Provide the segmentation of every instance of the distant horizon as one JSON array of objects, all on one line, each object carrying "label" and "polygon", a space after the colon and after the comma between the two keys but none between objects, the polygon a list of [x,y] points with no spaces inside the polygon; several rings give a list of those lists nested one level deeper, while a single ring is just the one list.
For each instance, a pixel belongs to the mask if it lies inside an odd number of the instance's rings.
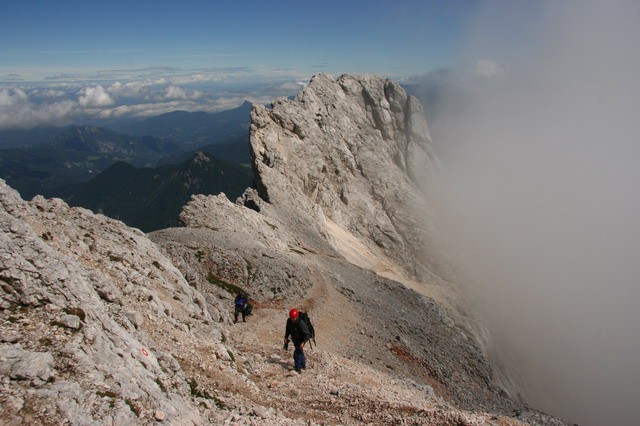
[{"label": "distant horizon", "polygon": [[326,1],[321,4],[288,0],[268,3],[252,0],[243,1],[242,7],[224,2],[190,1],[178,3],[165,0],[130,2],[118,0],[104,4],[77,2],[52,2],[33,0],[9,0],[3,3],[3,14],[0,18],[0,35],[9,42],[0,47],[0,81],[4,83],[19,82],[74,82],[125,81],[164,77],[168,79],[199,75],[212,81],[228,81],[234,79],[306,78],[321,71],[358,74],[367,72],[379,75],[400,77],[424,73],[432,68],[451,66],[458,50],[463,26],[484,1],[476,0],[447,6],[437,1],[402,0],[392,4],[383,0]]},{"label": "distant horizon", "polygon": [[[477,16],[489,16],[497,33],[508,34],[515,47],[527,37],[525,29],[533,26],[540,12],[538,6],[523,0],[497,6],[492,0],[474,0],[463,2],[403,0],[391,3],[383,0],[326,1],[321,4],[288,0],[268,3],[248,0],[241,5],[224,2],[190,1],[177,3],[164,0],[100,4],[92,2],[51,2],[34,0],[4,1],[0,25],[0,128],[56,124],[77,120],[151,116],[175,110],[217,112],[238,106],[244,101],[267,103],[278,97],[293,95],[303,88],[314,75],[324,72],[336,77],[342,74],[371,74],[403,82],[444,69],[491,75],[500,74],[499,53],[479,48],[471,60],[462,59]],[[518,28],[520,35],[513,37],[513,28]]]}]

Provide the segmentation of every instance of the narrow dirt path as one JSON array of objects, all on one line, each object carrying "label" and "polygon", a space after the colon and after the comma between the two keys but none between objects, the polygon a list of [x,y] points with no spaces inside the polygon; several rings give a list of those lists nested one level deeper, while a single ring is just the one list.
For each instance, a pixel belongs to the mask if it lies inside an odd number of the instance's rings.
[{"label": "narrow dirt path", "polygon": [[317,337],[314,345],[305,347],[305,352],[312,365],[317,354],[322,353],[335,353],[341,347],[354,340],[354,335],[358,332],[355,325],[360,322],[358,315],[349,301],[329,283],[321,280],[311,290],[307,298],[287,304],[281,301],[263,305],[257,304],[247,322],[240,322],[229,328],[229,335],[236,348],[246,350],[246,353],[255,352],[274,354],[286,358],[288,369],[293,368],[292,351],[291,346],[287,352],[282,349],[286,322],[289,310],[295,307],[308,312],[316,330]]}]

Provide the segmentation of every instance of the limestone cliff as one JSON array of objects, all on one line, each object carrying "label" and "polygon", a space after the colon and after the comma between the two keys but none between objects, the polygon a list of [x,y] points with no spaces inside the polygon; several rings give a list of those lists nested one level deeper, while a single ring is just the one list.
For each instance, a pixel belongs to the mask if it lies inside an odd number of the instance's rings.
[{"label": "limestone cliff", "polygon": [[296,227],[314,231],[331,242],[332,228],[328,222],[351,234],[369,249],[380,256],[388,256],[401,266],[406,273],[421,280],[432,278],[446,271],[446,258],[440,248],[433,213],[427,195],[429,183],[438,176],[437,165],[422,107],[416,99],[408,95],[397,83],[369,76],[355,77],[345,75],[334,81],[331,77],[322,74],[313,78],[307,87],[294,100],[278,99],[270,109],[257,105],[252,111],[251,142],[258,191],[261,197],[278,209],[281,219]]}]

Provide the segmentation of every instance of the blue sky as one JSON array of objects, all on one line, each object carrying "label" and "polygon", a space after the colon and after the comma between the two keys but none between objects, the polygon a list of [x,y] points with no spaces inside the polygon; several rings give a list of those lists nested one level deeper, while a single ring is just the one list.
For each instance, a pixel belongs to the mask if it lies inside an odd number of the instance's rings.
[{"label": "blue sky", "polygon": [[[91,118],[106,119],[127,116],[148,116],[177,109],[215,111],[234,107],[246,100],[266,103],[276,97],[294,94],[316,73],[325,72],[333,75],[370,73],[402,81],[440,69],[469,68],[485,74],[495,74],[501,70],[491,38],[510,40],[509,46],[516,46],[527,33],[524,29],[535,22],[537,3],[520,0],[509,2],[486,0],[403,0],[253,1],[63,1],[3,0],[0,22],[0,127],[59,124]],[[473,54],[469,56],[470,41],[478,26],[480,16],[488,41],[473,46]]]},{"label": "blue sky", "polygon": [[424,73],[434,68],[450,65],[456,51],[462,26],[474,8],[474,2],[382,1],[241,1],[227,2],[205,1],[139,1],[133,2],[55,1],[9,1],[4,1],[0,18],[0,76],[12,75],[30,81],[65,74],[91,73],[103,70],[132,70],[151,67],[176,67],[183,71],[206,68],[248,69],[251,74],[280,75],[284,73],[306,76],[324,69],[332,72],[369,73],[400,76]]}]

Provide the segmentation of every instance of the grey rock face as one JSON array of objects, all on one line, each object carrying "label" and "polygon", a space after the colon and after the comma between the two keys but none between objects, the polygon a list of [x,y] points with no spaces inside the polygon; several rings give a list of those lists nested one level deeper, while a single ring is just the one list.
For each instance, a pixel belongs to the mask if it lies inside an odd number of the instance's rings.
[{"label": "grey rock face", "polygon": [[229,201],[223,193],[217,196],[194,196],[184,208],[180,217],[187,229],[173,228],[152,233],[150,238],[161,244],[174,261],[189,278],[192,285],[205,294],[221,296],[228,292],[225,282],[233,284],[235,288],[249,291],[252,297],[266,299],[304,295],[311,285],[306,268],[298,260],[307,248],[307,242],[290,231],[270,205],[263,203],[261,213]]},{"label": "grey rock face", "polygon": [[276,208],[282,221],[320,239],[331,240],[330,231],[324,224],[329,220],[356,236],[372,250],[380,250],[403,266],[407,273],[421,280],[448,273],[446,257],[442,251],[428,197],[429,183],[438,176],[438,164],[431,145],[431,140],[420,103],[406,93],[397,83],[369,76],[355,77],[345,75],[334,81],[331,77],[322,74],[315,77],[294,100],[278,99],[270,110],[256,105],[252,112],[251,141],[260,197]]},{"label": "grey rock face", "polygon": [[[64,417],[74,424],[108,423],[117,419],[144,419],[152,415],[152,408],[161,407],[188,422],[200,419],[199,410],[188,402],[189,394],[182,369],[178,369],[175,392],[168,393],[161,390],[157,383],[175,381],[176,372],[167,373],[153,354],[168,343],[151,337],[158,331],[144,327],[146,317],[160,328],[181,330],[185,324],[195,323],[188,333],[177,331],[191,340],[200,332],[218,344],[220,334],[212,331],[203,322],[212,323],[201,294],[190,287],[179,272],[151,241],[141,233],[118,222],[82,209],[71,208],[61,201],[37,197],[29,203],[22,200],[17,193],[0,180],[0,321],[5,342],[0,347],[0,376],[7,378],[8,390],[0,392],[0,401],[7,394],[24,404],[10,404],[11,409],[0,412],[0,423],[20,418],[22,423],[58,423]],[[177,304],[174,298],[178,293],[188,304]]]},{"label": "grey rock face", "polygon": [[0,346],[2,350],[2,360],[0,360],[0,374],[18,380],[33,380],[37,383],[41,383],[49,381],[54,378],[53,367],[53,357],[50,353],[44,352],[31,352],[9,346]]}]

